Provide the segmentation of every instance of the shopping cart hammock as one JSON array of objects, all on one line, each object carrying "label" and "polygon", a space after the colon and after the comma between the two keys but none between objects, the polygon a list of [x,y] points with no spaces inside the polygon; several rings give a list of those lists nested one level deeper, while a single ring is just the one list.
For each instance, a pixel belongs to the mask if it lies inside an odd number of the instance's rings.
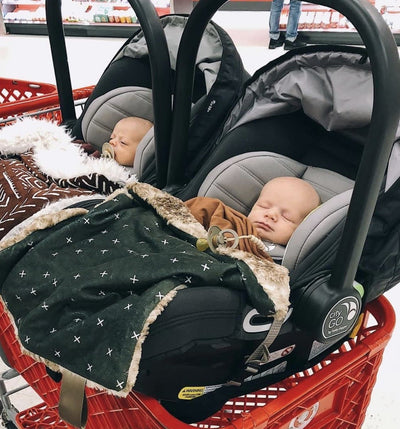
[{"label": "shopping cart hammock", "polygon": [[91,210],[72,208],[39,217],[30,224],[22,235],[4,240],[0,254],[0,281],[2,298],[15,324],[19,341],[26,352],[58,372],[69,371],[88,380],[88,385],[102,388],[124,397],[134,387],[139,368],[142,346],[151,325],[182,288],[216,285],[246,290],[250,300],[260,313],[282,318],[287,310],[289,290],[287,272],[285,268],[245,251],[225,248],[216,253],[198,250],[196,246],[197,238],[206,238],[207,232],[181,201],[147,184],[131,183]]}]

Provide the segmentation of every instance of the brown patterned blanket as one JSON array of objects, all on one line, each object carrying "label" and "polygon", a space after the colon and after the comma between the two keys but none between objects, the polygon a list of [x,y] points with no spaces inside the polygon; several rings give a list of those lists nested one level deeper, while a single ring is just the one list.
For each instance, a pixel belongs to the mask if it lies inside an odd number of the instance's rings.
[{"label": "brown patterned blanket", "polygon": [[0,240],[13,228],[49,204],[63,199],[71,204],[78,199],[84,199],[108,195],[125,183],[129,178],[129,172],[111,160],[100,159],[89,157],[80,145],[72,143],[72,139],[64,129],[48,121],[29,119],[24,119],[15,124],[0,130]]}]

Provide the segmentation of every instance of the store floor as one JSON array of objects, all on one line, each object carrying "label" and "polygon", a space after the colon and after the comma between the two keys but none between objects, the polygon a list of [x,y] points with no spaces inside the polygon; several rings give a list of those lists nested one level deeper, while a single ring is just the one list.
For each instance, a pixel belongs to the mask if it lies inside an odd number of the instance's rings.
[{"label": "store floor", "polygon": [[[48,38],[39,36],[17,36],[7,35],[0,37],[0,77],[55,83],[50,50]],[[400,367],[398,358],[400,347],[400,324],[395,329],[393,336],[386,349],[366,417],[363,429],[398,429],[400,425],[400,397],[398,391],[400,384]],[[248,71],[252,73],[267,62],[285,53],[282,48],[267,50],[267,12],[218,12],[214,18],[216,22],[228,31],[233,39]],[[108,63],[124,41],[123,39],[101,38],[67,38],[67,46],[72,86],[74,88],[95,84]],[[18,409],[24,409],[41,402],[32,389],[27,389],[11,397]],[[386,295],[396,310],[400,318],[400,286],[393,289]],[[20,384],[21,380],[13,380],[9,385]],[[4,364],[0,363],[0,369],[5,368]]]}]

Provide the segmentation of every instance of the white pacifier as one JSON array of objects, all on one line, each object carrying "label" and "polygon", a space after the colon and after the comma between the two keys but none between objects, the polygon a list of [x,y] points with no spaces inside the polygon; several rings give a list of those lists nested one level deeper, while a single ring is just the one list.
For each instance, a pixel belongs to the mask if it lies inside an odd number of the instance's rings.
[{"label": "white pacifier", "polygon": [[107,158],[114,159],[115,153],[114,154],[114,149],[112,145],[109,143],[107,142],[102,145],[102,157]]}]

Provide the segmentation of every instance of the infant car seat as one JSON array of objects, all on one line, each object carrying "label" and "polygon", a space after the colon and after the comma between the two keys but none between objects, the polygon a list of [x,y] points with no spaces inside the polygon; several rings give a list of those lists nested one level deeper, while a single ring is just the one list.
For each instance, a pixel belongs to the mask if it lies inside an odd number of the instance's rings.
[{"label": "infant car seat", "polygon": [[[153,99],[149,54],[143,31],[139,30],[125,43],[107,67],[86,103],[85,108],[72,130],[72,134],[79,139],[83,139],[99,148],[107,141],[116,122],[124,116],[138,116],[151,121],[154,121],[152,105]],[[207,26],[202,38],[197,55],[192,101],[194,105],[192,125],[190,131],[190,156],[198,152],[206,152],[205,144],[219,125],[227,108],[232,102],[243,83],[249,76],[245,70],[239,55],[229,35],[220,27],[211,21]],[[167,42],[171,69],[169,75],[164,78],[170,81],[173,88],[179,44],[188,17],[180,15],[169,15],[160,18]],[[134,172],[140,180],[154,184],[155,169],[154,152],[154,133],[151,129],[139,145],[134,166]],[[160,137],[168,140],[170,136]]]},{"label": "infant car seat", "polygon": [[[259,368],[256,374],[247,373],[239,383],[225,384],[233,377],[240,374],[244,363],[243,357],[250,355],[272,330],[272,320],[262,316],[250,306],[243,293],[210,285],[206,290],[179,291],[176,302],[167,308],[150,329],[150,334],[144,345],[140,370],[135,389],[160,399],[168,410],[181,419],[187,421],[199,420],[217,409],[230,397],[252,391],[305,368],[331,350],[348,331],[349,326],[343,326],[343,330],[333,333],[326,328],[326,339],[317,339],[311,335],[296,328],[294,320],[302,315],[303,309],[296,309],[295,301],[291,299],[293,305],[277,337],[269,349],[271,359]],[[200,188],[198,195],[217,198],[246,215],[258,197],[263,185],[274,177],[283,176],[301,177],[316,188],[323,204],[308,216],[296,230],[286,247],[278,246],[271,250],[271,255],[290,270],[292,293],[301,288],[311,279],[328,271],[332,266],[351,195],[353,181],[339,174],[325,169],[308,166],[281,155],[269,152],[253,152],[233,157],[212,170]],[[348,323],[352,325],[356,322],[358,312],[353,312]]]},{"label": "infant car seat", "polygon": [[[198,169],[197,173],[187,186],[178,190],[177,195],[185,200],[196,195],[209,171],[230,157],[246,152],[264,150],[281,154],[308,165],[328,169],[355,181],[371,126],[374,97],[374,81],[369,58],[365,48],[337,46],[309,46],[298,52],[293,50],[260,68],[247,83],[238,101],[234,104],[221,129],[221,133],[216,139],[211,153]],[[357,272],[357,279],[365,288],[365,303],[370,301],[400,282],[400,261],[397,255],[399,240],[398,196],[400,184],[398,162],[400,150],[400,126],[397,126],[391,155],[364,247]],[[334,251],[330,246],[327,240],[327,252]],[[383,139],[380,135],[376,140],[378,145]],[[241,187],[236,180],[234,185]],[[292,275],[292,282],[296,280]]]}]

